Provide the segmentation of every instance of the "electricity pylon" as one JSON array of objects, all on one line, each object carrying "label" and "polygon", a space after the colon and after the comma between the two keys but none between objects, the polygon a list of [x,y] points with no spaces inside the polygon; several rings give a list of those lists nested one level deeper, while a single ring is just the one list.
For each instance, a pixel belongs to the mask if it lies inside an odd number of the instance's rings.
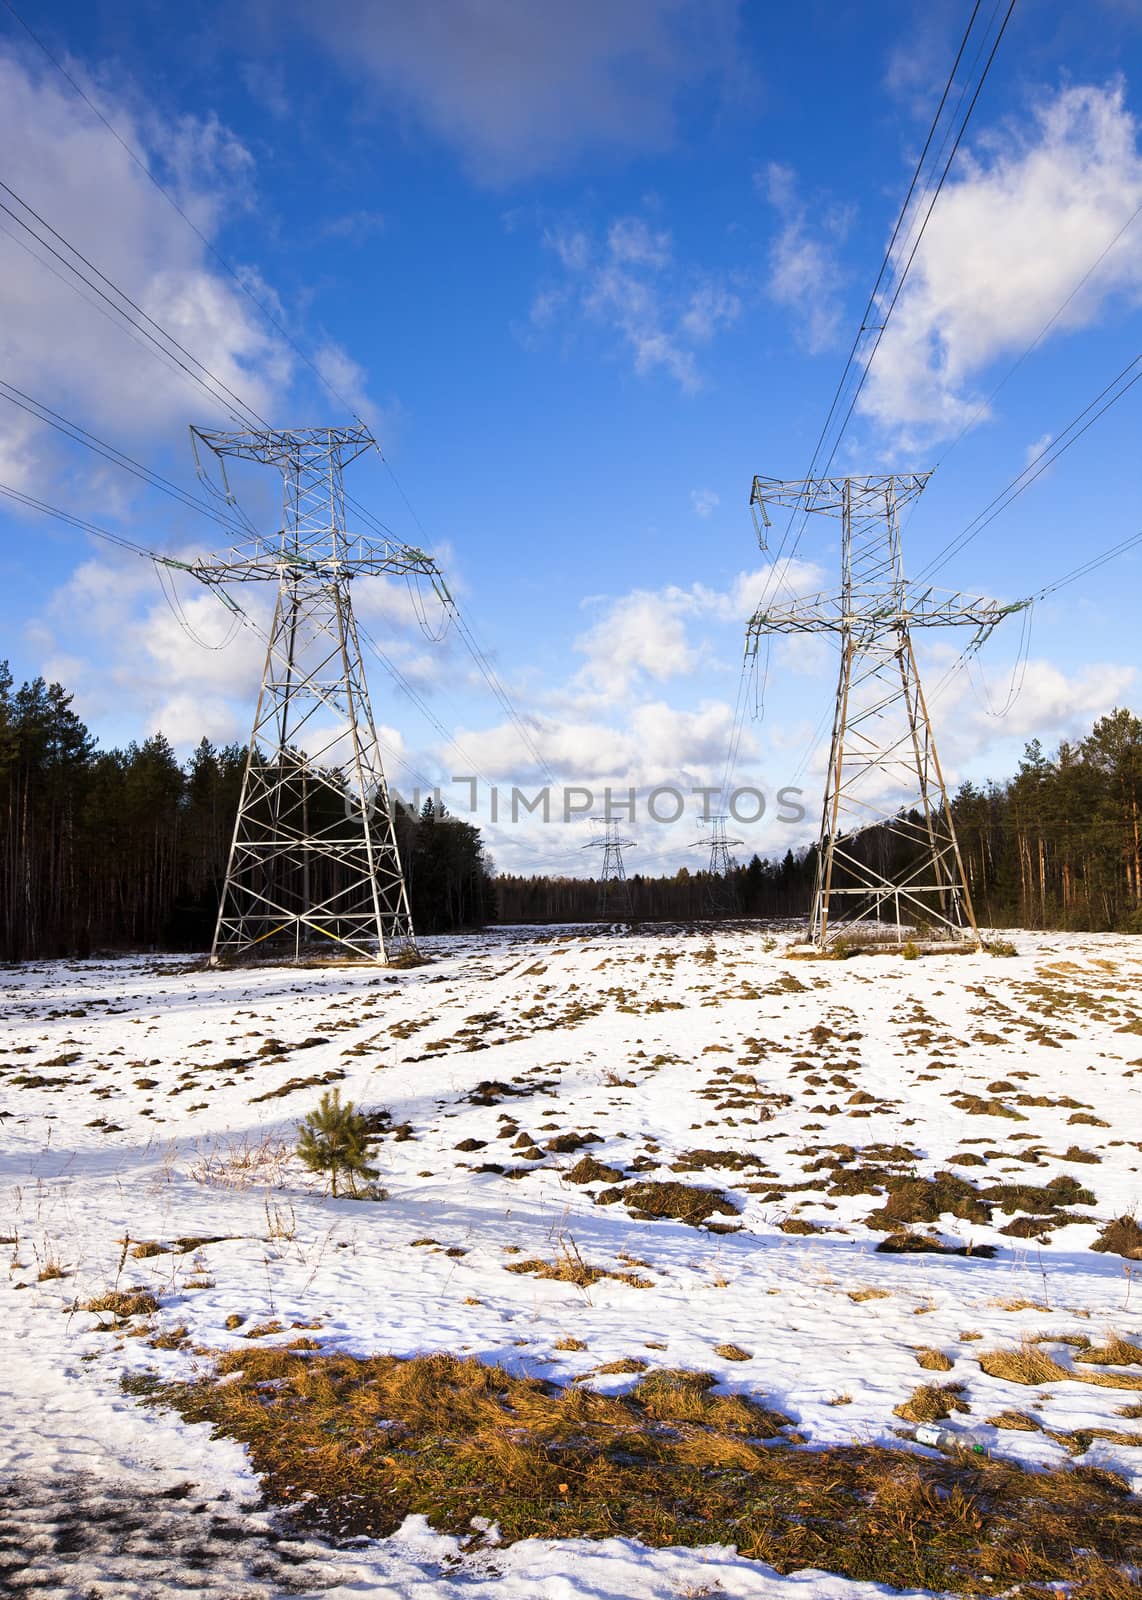
[{"label": "electricity pylon", "polygon": [[839,639],[841,658],[821,822],[810,934],[821,949],[852,924],[890,924],[896,939],[916,931],[928,936],[980,942],[968,885],[911,640],[912,628],[969,623],[978,630],[969,648],[977,648],[1004,617],[1025,607],[923,587],[912,590],[904,577],[899,526],[900,510],[921,493],[930,473],[785,481],[760,477],[754,479],[750,504],[760,509],[759,529],[769,526],[768,506],[841,518],[842,576],[840,592],[791,597],[787,607],[758,609],[747,627],[747,652],[756,653],[762,634],[834,633]]},{"label": "electricity pylon", "polygon": [[694,842],[694,848],[708,846],[710,857],[705,888],[705,895],[708,912],[713,917],[732,915],[737,909],[737,896],[732,875],[737,870],[737,863],[731,852],[733,846],[742,844],[743,840],[727,837],[727,817],[723,815],[710,816],[711,832],[709,840],[700,839]]},{"label": "electricity pylon", "polygon": [[590,841],[582,848],[603,850],[603,861],[600,876],[599,915],[606,918],[611,899],[618,901],[618,909],[629,918],[634,916],[630,884],[626,877],[622,853],[623,849],[637,847],[634,840],[620,838],[618,822],[604,815],[590,818],[592,822],[604,824],[604,832],[601,837]]},{"label": "electricity pylon", "polygon": [[418,574],[443,587],[433,561],[414,547],[347,533],[342,468],[375,443],[364,426],[255,432],[191,432],[197,462],[199,442],[220,457],[224,497],[233,505],[223,459],[235,457],[277,467],[283,478],[282,530],[190,564],[194,576],[215,588],[232,581],[277,581],[277,596],[212,949],[211,965],[263,952],[299,958],[314,946],[334,944],[348,957],[383,962],[389,949],[413,944],[411,912],[352,606],[351,581],[361,575]]}]

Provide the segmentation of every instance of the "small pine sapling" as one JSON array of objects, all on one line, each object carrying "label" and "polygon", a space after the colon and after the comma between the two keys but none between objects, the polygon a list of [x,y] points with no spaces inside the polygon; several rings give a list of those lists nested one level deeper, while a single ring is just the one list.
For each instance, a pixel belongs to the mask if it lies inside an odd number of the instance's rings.
[{"label": "small pine sapling", "polygon": [[329,1173],[332,1196],[337,1197],[339,1174],[345,1176],[349,1193],[355,1196],[357,1179],[371,1180],[378,1176],[378,1170],[369,1165],[370,1146],[376,1137],[370,1131],[368,1118],[349,1101],[342,1103],[339,1090],[335,1088],[323,1094],[317,1108],[306,1116],[299,1125],[297,1155],[311,1171]]}]

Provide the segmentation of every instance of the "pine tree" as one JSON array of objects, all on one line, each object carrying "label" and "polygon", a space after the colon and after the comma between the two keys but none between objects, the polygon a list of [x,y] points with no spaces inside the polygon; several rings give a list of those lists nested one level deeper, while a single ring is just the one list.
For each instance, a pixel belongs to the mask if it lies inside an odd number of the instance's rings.
[{"label": "pine tree", "polygon": [[356,1179],[374,1179],[379,1171],[369,1165],[370,1146],[374,1140],[367,1117],[356,1109],[351,1101],[341,1103],[339,1090],[335,1088],[323,1094],[317,1108],[299,1123],[298,1156],[311,1171],[329,1173],[332,1196],[338,1195],[338,1174],[346,1174],[350,1194],[356,1194]]}]

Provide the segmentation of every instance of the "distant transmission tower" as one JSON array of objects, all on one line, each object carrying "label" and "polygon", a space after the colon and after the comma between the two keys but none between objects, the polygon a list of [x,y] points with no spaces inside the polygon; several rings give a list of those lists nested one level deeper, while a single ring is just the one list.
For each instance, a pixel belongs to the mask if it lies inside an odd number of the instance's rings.
[{"label": "distant transmission tower", "polygon": [[732,853],[732,847],[743,843],[740,839],[727,837],[727,817],[723,815],[710,816],[711,832],[709,840],[700,839],[694,843],[696,848],[708,846],[710,855],[705,892],[708,914],[713,917],[732,915],[738,908],[734,876],[738,865]]},{"label": "distant transmission tower", "polygon": [[[221,458],[236,457],[278,467],[284,480],[281,531],[192,564],[190,570],[206,584],[276,579],[277,595],[211,955],[212,964],[262,953],[299,958],[314,947],[335,945],[351,957],[384,962],[388,950],[413,942],[409,900],[361,655],[349,586],[360,575],[419,574],[441,582],[433,562],[420,551],[393,541],[350,536],[346,530],[342,469],[375,441],[360,427],[228,433],[191,430],[197,460],[199,442]],[[233,503],[222,462],[225,497]]]},{"label": "distant transmission tower", "polygon": [[[910,636],[914,627],[968,623],[978,630],[970,648],[977,648],[1005,616],[1024,607],[923,587],[911,592],[904,577],[899,528],[899,510],[920,494],[930,473],[785,481],[755,476],[751,499],[768,527],[767,505],[841,518],[842,580],[840,593],[793,597],[785,608],[758,610],[748,625],[747,650],[756,653],[761,635],[831,632],[839,638],[841,661],[822,814],[811,925],[811,940],[822,948],[852,924],[891,924],[894,938],[910,933],[980,942],[973,907]],[[873,827],[879,834],[861,839]]]},{"label": "distant transmission tower", "polygon": [[619,824],[606,815],[591,818],[592,822],[604,824],[604,832],[601,837],[592,840],[583,848],[603,850],[603,859],[600,877],[599,915],[605,918],[614,901],[618,911],[629,918],[634,914],[630,884],[626,877],[622,853],[624,848],[637,848],[635,841],[619,837]]}]

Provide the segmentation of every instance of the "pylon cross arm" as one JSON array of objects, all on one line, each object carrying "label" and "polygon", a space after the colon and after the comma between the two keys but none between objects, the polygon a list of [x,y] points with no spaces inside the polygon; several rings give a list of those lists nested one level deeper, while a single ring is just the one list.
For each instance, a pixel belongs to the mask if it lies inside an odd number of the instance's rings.
[{"label": "pylon cross arm", "polygon": [[294,575],[320,581],[342,576],[418,575],[441,582],[441,575],[435,562],[417,548],[394,542],[347,540],[344,555],[311,557],[303,553],[285,552],[261,540],[247,554],[239,549],[198,559],[188,564],[187,570],[205,584],[251,580],[278,580]]},{"label": "pylon cross arm", "polygon": [[842,594],[809,596],[781,609],[758,610],[747,625],[747,645],[754,650],[762,634],[783,633],[866,631],[885,632],[902,628],[969,624],[989,632],[1004,618],[1027,607],[1029,600],[1006,604],[984,598],[931,590],[916,596],[852,595],[847,602]]}]

